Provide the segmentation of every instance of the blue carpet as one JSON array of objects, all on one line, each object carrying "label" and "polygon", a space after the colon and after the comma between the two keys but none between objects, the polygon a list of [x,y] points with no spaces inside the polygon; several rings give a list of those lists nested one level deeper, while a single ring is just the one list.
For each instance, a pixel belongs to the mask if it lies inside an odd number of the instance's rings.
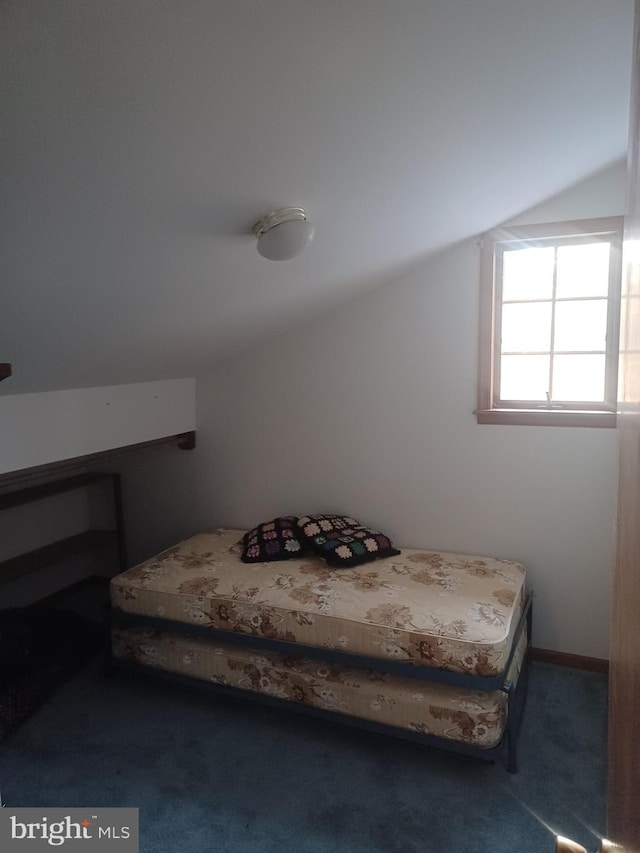
[{"label": "blue carpet", "polygon": [[605,803],[606,677],[536,662],[532,665],[530,693],[520,741],[520,773],[510,776],[501,764],[490,765],[259,706],[159,683],[125,678],[103,679],[95,664],[69,682],[17,732],[0,747],[0,790],[8,806],[139,806],[142,852],[299,853],[484,853],[552,853],[554,832],[565,834],[594,851],[604,830]]}]

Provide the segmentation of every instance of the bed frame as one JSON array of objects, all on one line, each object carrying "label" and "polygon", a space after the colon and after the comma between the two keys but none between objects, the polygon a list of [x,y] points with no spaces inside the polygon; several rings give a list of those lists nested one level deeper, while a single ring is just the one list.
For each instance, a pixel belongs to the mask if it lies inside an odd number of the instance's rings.
[{"label": "bed frame", "polygon": [[[284,710],[302,713],[336,723],[419,743],[426,746],[473,757],[489,763],[504,757],[509,773],[517,773],[517,739],[526,702],[532,626],[532,595],[529,593],[516,629],[509,657],[502,673],[492,677],[477,676],[315,647],[296,643],[244,634],[154,617],[126,613],[115,608],[107,607],[105,620],[107,639],[106,672],[110,674],[118,670],[149,676],[233,697],[252,700]],[[371,670],[408,677],[421,681],[433,681],[474,690],[490,691],[503,690],[507,695],[507,723],[502,739],[494,748],[484,748],[433,735],[423,734],[399,727],[378,723],[343,713],[321,709],[235,687],[222,685],[115,658],[111,652],[111,628],[114,624],[129,627],[145,627],[165,633],[219,641],[260,650],[270,650],[289,656],[313,658],[344,666]],[[507,677],[517,646],[526,630],[527,646],[517,684],[513,684]]]}]

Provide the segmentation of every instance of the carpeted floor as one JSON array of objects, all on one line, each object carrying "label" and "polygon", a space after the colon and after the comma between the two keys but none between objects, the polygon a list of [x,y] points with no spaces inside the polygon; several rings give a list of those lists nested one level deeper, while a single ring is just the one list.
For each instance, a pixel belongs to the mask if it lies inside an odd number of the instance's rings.
[{"label": "carpeted floor", "polygon": [[595,851],[604,826],[605,778],[606,677],[539,663],[532,666],[530,695],[520,742],[520,773],[511,777],[501,765],[489,765],[254,705],[158,683],[125,678],[103,679],[97,664],[81,672],[0,747],[0,790],[6,804],[16,806],[139,806],[142,853],[277,853],[431,853],[537,853],[552,852],[554,832],[566,835]]}]

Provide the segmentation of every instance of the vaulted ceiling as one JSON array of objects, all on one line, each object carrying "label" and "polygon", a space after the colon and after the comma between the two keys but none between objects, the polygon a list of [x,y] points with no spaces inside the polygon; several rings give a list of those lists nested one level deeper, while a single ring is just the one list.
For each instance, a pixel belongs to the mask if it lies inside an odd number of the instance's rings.
[{"label": "vaulted ceiling", "polygon": [[[626,149],[633,18],[633,0],[174,0],[5,0],[0,7],[0,62],[2,85],[2,247],[0,261],[0,361],[13,362],[14,374],[0,389],[5,394],[194,375],[212,362],[300,322],[398,274],[446,245],[493,226],[622,157]],[[250,227],[265,213],[280,206],[303,206],[316,227],[316,241],[301,257],[281,264],[258,256]]]}]

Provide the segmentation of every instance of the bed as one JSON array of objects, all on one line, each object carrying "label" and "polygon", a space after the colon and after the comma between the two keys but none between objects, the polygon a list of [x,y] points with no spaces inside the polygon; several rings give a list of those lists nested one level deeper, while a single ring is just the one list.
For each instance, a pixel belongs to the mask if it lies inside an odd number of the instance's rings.
[{"label": "bed", "polygon": [[315,556],[299,556],[284,563],[242,563],[239,544],[244,531],[220,530],[197,535],[122,573],[111,581],[110,640],[113,666],[153,674],[265,702],[489,760],[505,756],[508,770],[516,771],[516,741],[526,695],[528,654],[531,630],[531,598],[527,595],[525,569],[517,562],[405,548],[396,555],[350,568],[334,569]]}]

